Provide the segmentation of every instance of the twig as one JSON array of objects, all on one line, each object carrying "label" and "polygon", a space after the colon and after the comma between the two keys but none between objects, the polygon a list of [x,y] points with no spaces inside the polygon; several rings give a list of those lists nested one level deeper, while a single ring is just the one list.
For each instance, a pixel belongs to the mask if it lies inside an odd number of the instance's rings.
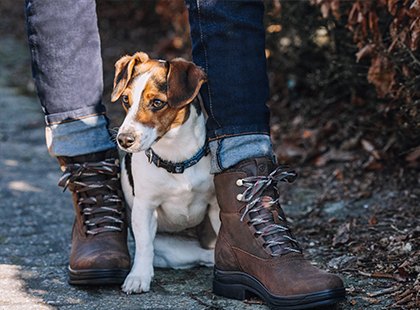
[{"label": "twig", "polygon": [[371,277],[372,275],[373,274],[369,273],[358,270],[358,272],[359,274],[364,276]]},{"label": "twig", "polygon": [[376,272],[372,273],[362,272],[364,271],[358,271],[359,274],[367,277],[376,278],[391,279],[395,280],[395,277],[393,275],[389,274]]},{"label": "twig", "polygon": [[202,300],[194,294],[191,293],[187,295],[192,299],[196,301],[201,305],[206,307],[206,309],[218,310],[222,309],[217,306],[210,304],[207,303]]},{"label": "twig", "polygon": [[405,291],[398,295],[396,296],[400,299],[402,299],[409,295],[411,292],[411,290],[410,289],[406,289]]},{"label": "twig", "polygon": [[377,292],[368,293],[366,294],[370,297],[374,297],[381,296],[383,295],[392,293],[398,290],[398,287],[396,286],[392,286],[394,287],[391,287],[376,291]]},{"label": "twig", "polygon": [[411,57],[413,61],[413,63],[418,64],[416,65],[420,66],[420,61],[416,58],[414,54],[408,47],[404,45],[406,49],[406,50]]},{"label": "twig", "polygon": [[390,225],[391,227],[392,228],[396,231],[401,234],[406,234],[406,232],[402,231],[392,224]]},{"label": "twig", "polygon": [[411,301],[414,296],[414,294],[412,293],[408,295],[402,299],[399,300],[392,305],[391,304],[391,308],[397,306],[402,305],[400,304],[404,304],[410,301]]}]

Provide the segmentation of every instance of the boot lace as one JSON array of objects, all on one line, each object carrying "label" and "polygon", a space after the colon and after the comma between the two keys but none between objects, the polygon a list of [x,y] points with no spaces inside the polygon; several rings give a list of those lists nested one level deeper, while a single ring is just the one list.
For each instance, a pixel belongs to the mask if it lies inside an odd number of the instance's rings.
[{"label": "boot lace", "polygon": [[77,195],[77,204],[84,219],[84,223],[87,234],[92,235],[107,232],[121,232],[124,221],[123,203],[122,194],[118,177],[119,171],[119,166],[115,159],[107,159],[99,162],[92,162],[67,164],[66,169],[60,179],[58,185],[64,188],[64,192],[68,187],[73,193]]},{"label": "boot lace", "polygon": [[297,175],[294,171],[287,171],[286,166],[280,166],[267,176],[255,176],[238,179],[236,185],[246,187],[245,191],[237,196],[237,200],[247,203],[241,217],[242,222],[248,214],[249,222],[254,228],[256,237],[260,236],[265,240],[264,247],[269,248],[272,256],[277,256],[293,252],[300,253],[302,252],[297,242],[293,237],[287,225],[284,213],[281,209],[279,202],[279,198],[273,199],[270,194],[265,194],[266,191],[274,188],[278,197],[278,191],[276,186],[278,182],[286,182],[290,183],[294,181]]}]

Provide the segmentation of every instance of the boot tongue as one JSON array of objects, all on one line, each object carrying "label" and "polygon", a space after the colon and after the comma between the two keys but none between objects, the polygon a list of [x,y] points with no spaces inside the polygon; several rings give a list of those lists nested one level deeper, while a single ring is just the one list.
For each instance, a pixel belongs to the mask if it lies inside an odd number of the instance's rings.
[{"label": "boot tongue", "polygon": [[237,170],[241,170],[247,174],[249,176],[265,176],[269,175],[271,171],[275,170],[275,166],[273,162],[270,158],[266,157],[257,157],[259,158],[255,158],[248,160],[247,160],[241,163],[237,166]]}]

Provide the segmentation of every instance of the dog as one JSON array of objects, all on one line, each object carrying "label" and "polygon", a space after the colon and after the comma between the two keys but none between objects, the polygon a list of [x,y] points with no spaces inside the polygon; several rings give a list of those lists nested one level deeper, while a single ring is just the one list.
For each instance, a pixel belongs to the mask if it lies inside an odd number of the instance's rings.
[{"label": "dog", "polygon": [[[205,117],[197,97],[202,84],[206,82],[206,76],[202,69],[191,62],[178,58],[169,61],[150,59],[146,53],[139,52],[131,56],[124,56],[115,63],[114,87],[111,97],[112,103],[120,99],[127,114],[117,133],[117,141],[119,148],[128,153],[121,162],[121,181],[124,195],[131,211],[131,226],[134,236],[136,249],[133,266],[122,286],[122,290],[128,294],[145,292],[149,291],[155,267],[182,269],[200,265],[209,266],[214,265],[214,246],[217,233],[220,227],[219,210],[215,195],[213,177],[210,173],[210,160],[207,149],[205,129]],[[195,227],[199,233],[194,232]]]}]

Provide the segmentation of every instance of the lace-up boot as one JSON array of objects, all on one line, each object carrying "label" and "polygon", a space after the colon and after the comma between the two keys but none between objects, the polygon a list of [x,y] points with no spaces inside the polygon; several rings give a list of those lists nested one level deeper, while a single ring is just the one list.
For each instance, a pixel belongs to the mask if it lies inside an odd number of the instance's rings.
[{"label": "lace-up boot", "polygon": [[214,294],[242,300],[256,294],[271,307],[277,309],[301,309],[333,304],[345,296],[345,291],[341,279],[337,276],[322,271],[315,267],[303,257],[301,249],[290,231],[284,214],[278,201],[278,193],[276,186],[279,181],[292,182],[296,176],[294,172],[287,171],[281,167],[276,168],[270,159],[264,157],[243,161],[232,168],[215,176],[216,193],[220,209],[221,226],[215,249],[215,268],[213,286]]},{"label": "lace-up boot", "polygon": [[69,266],[69,283],[85,285],[114,284],[119,284],[123,282],[130,269],[130,258],[127,246],[127,231],[125,205],[119,179],[119,168],[118,155],[116,150],[109,151],[74,157],[57,157],[64,173],[59,182],[59,186],[71,190],[75,212],[75,219],[72,232],[72,242]]}]

